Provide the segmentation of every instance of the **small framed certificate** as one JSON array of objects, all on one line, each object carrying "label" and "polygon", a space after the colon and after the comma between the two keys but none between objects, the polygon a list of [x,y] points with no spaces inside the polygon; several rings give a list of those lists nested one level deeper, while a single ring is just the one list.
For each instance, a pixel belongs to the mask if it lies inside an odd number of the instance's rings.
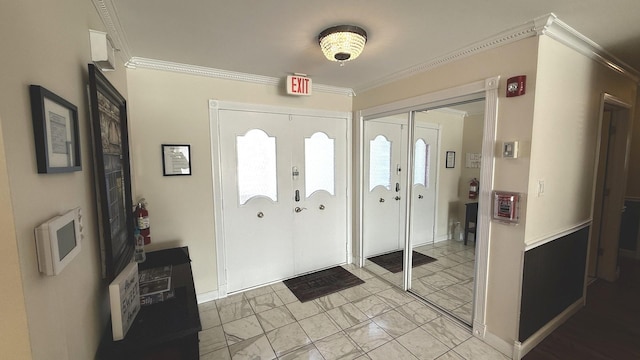
[{"label": "small framed certificate", "polygon": [[41,86],[30,85],[30,95],[34,133],[35,137],[37,167],[38,173],[59,173],[81,171],[80,142],[79,135],[78,112],[77,107],[71,103]]},{"label": "small framed certificate", "polygon": [[163,168],[163,176],[183,176],[192,174],[191,169],[190,145],[164,144],[162,146]]},{"label": "small framed certificate", "polygon": [[455,168],[455,152],[453,151],[447,151],[446,154],[446,168]]}]

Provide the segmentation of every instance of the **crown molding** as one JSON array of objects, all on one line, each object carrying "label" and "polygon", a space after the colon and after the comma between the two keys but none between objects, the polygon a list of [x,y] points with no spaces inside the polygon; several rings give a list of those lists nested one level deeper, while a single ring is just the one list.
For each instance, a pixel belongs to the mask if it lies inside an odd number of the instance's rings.
[{"label": "crown molding", "polygon": [[504,31],[498,34],[442,56],[429,61],[384,77],[376,80],[354,89],[358,94],[386,84],[421,73],[422,73],[467,57],[475,55],[484,51],[492,49],[527,38],[535,36],[539,33],[534,20],[524,24]]},{"label": "crown molding", "polygon": [[539,31],[540,35],[546,35],[588,57],[600,63],[606,67],[627,77],[638,83],[640,82],[640,73],[635,69],[618,58],[588,38],[557,18],[554,14],[550,14],[547,22]]},{"label": "crown molding", "polygon": [[111,0],[91,0],[95,7],[101,20],[105,27],[108,34],[112,41],[118,55],[123,63],[127,63],[131,57],[131,53],[125,33],[120,23],[115,6]]},{"label": "crown molding", "polygon": [[[280,86],[282,79],[274,77],[258,75],[212,68],[158,60],[138,57],[133,57],[124,65],[132,69],[141,68],[182,73],[200,76],[238,81],[246,82],[271,86]],[[354,96],[353,89],[313,83],[313,91],[318,92],[327,93],[350,96]]]},{"label": "crown molding", "polygon": [[546,35],[587,56],[615,71],[626,76],[636,82],[640,82],[640,73],[614,56],[603,48],[563,22],[555,14],[552,13],[539,17],[519,26],[509,29],[491,37],[480,41],[466,47],[407,69],[376,80],[354,89],[355,93],[361,93],[386,84],[424,72],[431,70],[443,65],[492,49],[534,36]]}]

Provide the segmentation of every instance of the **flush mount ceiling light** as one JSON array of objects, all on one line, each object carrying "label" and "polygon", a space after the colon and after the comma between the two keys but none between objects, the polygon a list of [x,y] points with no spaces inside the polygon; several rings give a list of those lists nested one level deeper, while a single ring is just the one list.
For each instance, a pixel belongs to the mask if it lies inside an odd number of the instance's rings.
[{"label": "flush mount ceiling light", "polygon": [[325,56],[328,60],[343,63],[357,58],[361,53],[367,40],[367,35],[365,30],[357,26],[349,25],[341,25],[327,28],[319,34],[318,39],[321,48]]}]

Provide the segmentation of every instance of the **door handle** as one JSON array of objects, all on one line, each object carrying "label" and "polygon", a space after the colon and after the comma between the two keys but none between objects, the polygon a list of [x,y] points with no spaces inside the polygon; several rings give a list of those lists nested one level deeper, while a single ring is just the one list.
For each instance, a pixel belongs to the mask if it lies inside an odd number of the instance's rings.
[{"label": "door handle", "polygon": [[258,212],[257,215],[258,218],[263,218],[264,216],[263,212]]},{"label": "door handle", "polygon": [[325,208],[326,207],[322,204],[320,205],[319,206],[319,210],[324,210]]},{"label": "door handle", "polygon": [[300,201],[300,195],[299,190],[295,190],[295,201],[298,202]]},{"label": "door handle", "polygon": [[395,191],[398,192],[400,191],[400,186],[398,182],[397,182],[395,186]]},{"label": "door handle", "polygon": [[422,195],[418,195],[418,199],[423,199],[424,196]]},{"label": "door handle", "polygon": [[306,208],[297,207],[293,210],[297,213],[299,213],[306,209]]},{"label": "door handle", "polygon": [[400,196],[396,196],[393,198],[397,201],[399,201],[401,199]]},{"label": "door handle", "polygon": [[385,199],[384,198],[380,198],[379,201],[380,203],[384,203],[385,201]]}]

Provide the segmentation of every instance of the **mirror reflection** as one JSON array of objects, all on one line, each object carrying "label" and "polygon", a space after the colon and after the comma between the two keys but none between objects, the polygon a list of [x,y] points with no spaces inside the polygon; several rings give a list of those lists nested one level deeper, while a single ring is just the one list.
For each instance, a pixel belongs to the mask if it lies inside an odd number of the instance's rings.
[{"label": "mirror reflection", "polygon": [[[477,219],[477,193],[480,171],[484,122],[484,100],[477,101],[368,120],[364,123],[364,146],[363,243],[366,268],[397,287],[404,289],[404,273],[410,273],[407,290],[471,326],[473,318],[473,301],[475,266],[475,231]],[[380,135],[388,145],[377,154],[373,141]],[[411,271],[403,271],[405,248],[412,249],[407,255],[412,265]],[[447,152],[455,152],[455,163],[447,167],[446,158]],[[409,219],[408,241],[405,233],[407,216]],[[372,182],[373,173],[385,175]],[[412,196],[407,207],[407,196]],[[412,123],[412,131],[407,130]],[[410,184],[410,190],[404,185]],[[380,257],[388,258],[376,261]]]}]

